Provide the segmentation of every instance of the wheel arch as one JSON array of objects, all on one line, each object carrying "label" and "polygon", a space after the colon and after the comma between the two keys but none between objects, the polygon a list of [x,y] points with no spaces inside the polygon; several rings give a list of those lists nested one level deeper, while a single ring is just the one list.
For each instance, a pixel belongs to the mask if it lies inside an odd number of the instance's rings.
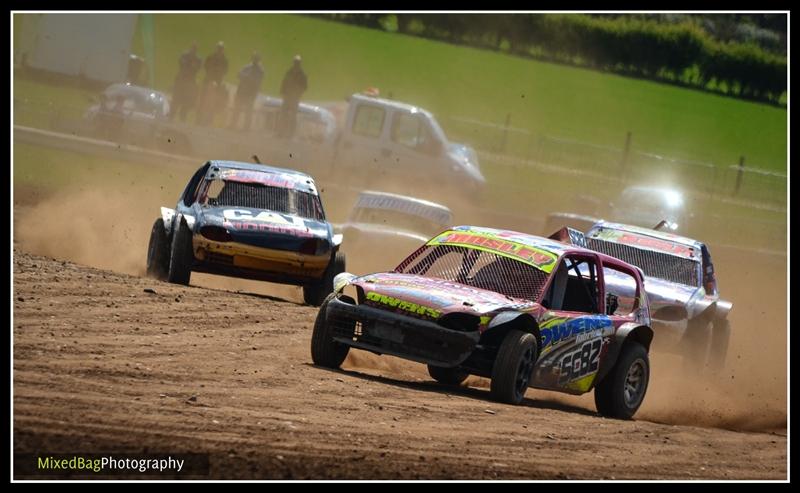
[{"label": "wheel arch", "polygon": [[595,382],[600,382],[611,370],[615,365],[624,347],[628,344],[635,342],[641,344],[649,352],[654,335],[653,329],[649,326],[635,323],[625,323],[616,332],[609,347],[608,352],[598,372]]},{"label": "wheel arch", "polygon": [[531,314],[515,311],[504,311],[495,316],[490,322],[487,328],[480,337],[479,344],[497,346],[500,344],[510,330],[514,329],[533,334],[537,342],[537,349],[541,352],[541,338],[538,324]]}]

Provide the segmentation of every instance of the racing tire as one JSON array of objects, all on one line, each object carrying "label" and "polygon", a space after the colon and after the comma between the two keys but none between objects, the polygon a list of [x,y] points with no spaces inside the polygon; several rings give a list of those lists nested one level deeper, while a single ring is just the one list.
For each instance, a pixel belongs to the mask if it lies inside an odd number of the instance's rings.
[{"label": "racing tire", "polygon": [[596,386],[594,392],[595,404],[598,412],[605,417],[628,420],[632,418],[643,402],[649,381],[650,370],[648,353],[645,347],[636,341],[630,341],[625,343],[617,361],[612,369]]},{"label": "racing tire", "polygon": [[510,404],[519,404],[523,399],[530,382],[534,367],[538,357],[538,349],[536,337],[532,334],[515,329],[511,329],[506,335],[501,344],[493,366],[490,391],[493,398],[498,401]]},{"label": "racing tire", "polygon": [[192,231],[189,229],[184,220],[181,219],[172,235],[172,240],[169,263],[167,280],[171,283],[188,285],[191,277],[191,269],[194,258],[192,247]]},{"label": "racing tire", "polygon": [[730,321],[726,319],[717,320],[713,323],[709,353],[709,366],[712,371],[718,372],[724,369],[730,338]]},{"label": "racing tire", "polygon": [[346,264],[345,254],[337,250],[331,261],[325,271],[321,280],[315,283],[304,286],[303,291],[304,302],[309,305],[314,306],[320,306],[326,298],[333,290],[333,278],[340,273],[345,272]]},{"label": "racing tire", "polygon": [[164,223],[162,218],[158,218],[153,225],[150,237],[147,254],[147,276],[162,281],[167,280],[170,258],[170,249],[169,238],[166,233]]},{"label": "racing tire", "polygon": [[326,319],[326,314],[328,303],[335,295],[331,292],[321,304],[319,311],[314,324],[311,341],[311,352],[312,360],[315,365],[333,369],[338,369],[344,361],[349,351],[350,347],[335,341],[332,335],[332,329]]},{"label": "racing tire", "polygon": [[436,366],[428,364],[427,367],[429,375],[440,384],[451,386],[458,386],[465,381],[469,374],[469,373],[458,368],[451,368]]}]

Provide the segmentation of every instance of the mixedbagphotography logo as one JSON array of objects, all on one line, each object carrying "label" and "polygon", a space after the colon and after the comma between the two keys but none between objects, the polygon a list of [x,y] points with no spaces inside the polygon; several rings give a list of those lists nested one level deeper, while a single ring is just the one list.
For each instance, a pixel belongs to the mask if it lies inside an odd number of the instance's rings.
[{"label": "mixedbagphotography logo", "polygon": [[15,454],[14,469],[16,478],[80,477],[85,478],[109,476],[142,477],[152,478],[157,477],[171,478],[190,477],[207,477],[209,470],[208,454],[116,454],[112,453],[102,454],[84,454],[80,453],[68,454],[42,454]]}]

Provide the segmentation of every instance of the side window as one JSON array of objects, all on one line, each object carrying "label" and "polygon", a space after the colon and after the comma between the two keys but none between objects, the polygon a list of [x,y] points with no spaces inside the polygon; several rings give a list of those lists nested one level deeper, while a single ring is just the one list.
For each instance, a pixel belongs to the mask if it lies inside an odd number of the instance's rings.
[{"label": "side window", "polygon": [[406,146],[420,152],[433,155],[437,153],[437,144],[427,122],[419,116],[408,113],[398,112],[393,119],[391,133],[391,138],[393,142]]},{"label": "side window", "polygon": [[416,148],[420,144],[421,140],[422,126],[419,118],[411,114],[403,112],[397,112],[393,119],[391,133],[391,140],[396,143],[412,148]]},{"label": "side window", "polygon": [[357,108],[353,124],[352,133],[358,135],[373,138],[379,138],[382,132],[385,116],[385,109],[375,106],[366,104],[362,104]]},{"label": "side window", "polygon": [[553,278],[547,293],[543,299],[543,303],[546,308],[555,310],[590,313],[599,313],[599,307],[597,273],[597,267],[594,259],[585,257],[564,257],[552,274]]},{"label": "side window", "polygon": [[605,286],[605,298],[606,314],[614,316],[626,316],[632,314],[639,306],[636,280],[630,273],[616,269],[613,266],[603,265],[603,275]]},{"label": "side window", "polygon": [[182,195],[181,195],[183,204],[190,207],[195,201],[199,187],[210,165],[210,161],[197,170],[187,185]]}]

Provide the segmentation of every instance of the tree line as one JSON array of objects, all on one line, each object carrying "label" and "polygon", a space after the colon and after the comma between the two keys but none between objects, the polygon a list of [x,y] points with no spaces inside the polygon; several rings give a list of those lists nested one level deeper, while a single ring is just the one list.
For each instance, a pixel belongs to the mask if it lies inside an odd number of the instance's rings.
[{"label": "tree line", "polygon": [[710,90],[738,97],[778,104],[787,87],[787,63],[784,55],[766,50],[754,42],[722,41],[713,37],[697,22],[686,16],[678,22],[665,22],[661,19],[638,15],[531,14],[322,14],[326,18],[367,27],[505,52],[515,55],[587,67],[595,69]]}]

